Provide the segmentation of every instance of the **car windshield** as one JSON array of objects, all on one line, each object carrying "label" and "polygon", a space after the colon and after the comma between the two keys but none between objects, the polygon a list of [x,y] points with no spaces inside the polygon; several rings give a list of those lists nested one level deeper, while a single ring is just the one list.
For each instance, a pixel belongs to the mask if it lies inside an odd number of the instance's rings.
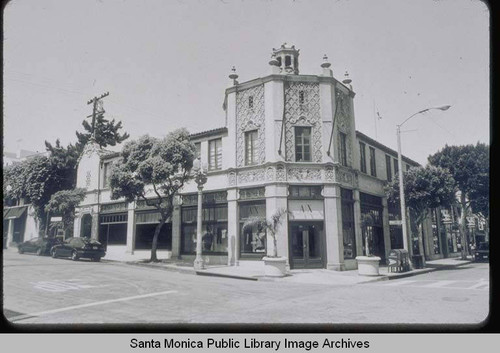
[{"label": "car windshield", "polygon": [[480,243],[478,249],[479,250],[488,250],[489,248],[489,243],[485,242],[487,243]]}]

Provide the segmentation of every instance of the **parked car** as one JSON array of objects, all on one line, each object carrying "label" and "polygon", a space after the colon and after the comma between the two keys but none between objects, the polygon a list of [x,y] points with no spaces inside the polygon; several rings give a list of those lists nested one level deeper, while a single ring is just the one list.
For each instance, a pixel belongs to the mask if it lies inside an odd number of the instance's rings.
[{"label": "parked car", "polygon": [[95,240],[87,238],[76,237],[66,240],[64,243],[53,246],[51,250],[51,255],[53,258],[62,257],[71,257],[71,259],[75,261],[81,258],[89,258],[93,261],[100,261],[101,258],[105,256],[105,250],[102,244]]},{"label": "parked car", "polygon": [[49,255],[50,251],[53,246],[61,243],[60,238],[38,237],[22,243],[18,245],[18,252],[21,254],[28,252],[36,253],[38,255]]},{"label": "parked car", "polygon": [[481,242],[478,247],[474,252],[474,259],[475,261],[479,261],[484,260],[484,259],[489,260],[489,242]]}]

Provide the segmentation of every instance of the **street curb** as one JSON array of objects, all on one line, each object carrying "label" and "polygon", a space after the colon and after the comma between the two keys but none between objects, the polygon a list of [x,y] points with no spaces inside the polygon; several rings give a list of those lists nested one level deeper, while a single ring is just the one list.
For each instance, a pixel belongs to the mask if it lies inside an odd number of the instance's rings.
[{"label": "street curb", "polygon": [[215,273],[211,272],[199,271],[195,271],[196,275],[204,276],[217,277],[228,278],[244,280],[248,280],[255,281],[259,280],[259,279],[255,277],[243,276],[234,275],[226,274]]},{"label": "street curb", "polygon": [[156,265],[148,263],[141,263],[133,261],[123,261],[107,259],[103,259],[100,261],[106,262],[117,263],[134,266],[142,267],[146,267],[156,269],[163,270],[180,273],[190,274],[195,275],[194,271],[190,269],[184,269],[181,267],[166,266]]}]

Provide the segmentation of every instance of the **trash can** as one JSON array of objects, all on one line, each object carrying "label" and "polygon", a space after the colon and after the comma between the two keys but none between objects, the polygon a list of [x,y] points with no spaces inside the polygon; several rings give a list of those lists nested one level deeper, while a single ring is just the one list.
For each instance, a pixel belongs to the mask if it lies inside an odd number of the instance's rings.
[{"label": "trash can", "polygon": [[421,269],[424,267],[423,260],[423,256],[421,255],[413,255],[412,257],[413,267],[416,269]]},{"label": "trash can", "polygon": [[410,263],[408,250],[403,249],[398,250],[400,251],[402,267],[402,272],[405,272],[410,271]]},{"label": "trash can", "polygon": [[408,251],[403,249],[392,249],[389,254],[387,264],[388,262],[388,272],[405,272],[410,270],[410,267]]},{"label": "trash can", "polygon": [[394,249],[390,251],[387,262],[388,268],[388,272],[402,272],[402,267],[401,254],[399,249]]}]

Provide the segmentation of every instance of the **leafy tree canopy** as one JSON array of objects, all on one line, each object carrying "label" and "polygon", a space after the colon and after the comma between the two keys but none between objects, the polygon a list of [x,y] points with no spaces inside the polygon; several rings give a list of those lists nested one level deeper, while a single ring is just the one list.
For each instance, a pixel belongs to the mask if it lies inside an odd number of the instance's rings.
[{"label": "leafy tree canopy", "polygon": [[72,229],[74,218],[74,213],[75,207],[79,205],[83,201],[85,197],[85,189],[77,188],[78,189],[66,190],[62,190],[57,192],[53,194],[48,202],[45,207],[45,211],[54,214],[61,215],[63,224],[65,230]]},{"label": "leafy tree canopy", "polygon": [[137,140],[126,143],[121,153],[122,159],[113,166],[110,177],[111,199],[124,198],[130,202],[137,199],[145,200],[148,205],[153,206],[160,212],[161,220],[155,230],[152,245],[151,261],[157,261],[156,254],[157,239],[161,228],[173,211],[173,198],[191,177],[190,173],[196,153],[195,145],[190,140],[189,132],[185,129],[179,129],[170,133],[162,140],[145,135]]},{"label": "leafy tree canopy", "polygon": [[[129,134],[125,131],[122,135],[120,131],[122,128],[122,122],[120,121],[116,122],[115,119],[109,120],[105,119],[103,113],[96,115],[95,126],[95,139],[98,145],[102,148],[109,146],[114,146],[124,141],[129,138]],[[76,132],[78,140],[76,146],[81,152],[92,135],[92,125],[86,119],[82,123],[84,128],[84,132]]]},{"label": "leafy tree canopy", "polygon": [[[407,207],[415,211],[420,222],[425,217],[427,209],[439,207],[448,207],[454,202],[455,196],[455,183],[450,173],[442,168],[431,166],[424,167],[415,167],[404,173],[403,179],[404,183],[405,200]],[[399,202],[399,180],[397,176],[386,188],[386,193],[390,202]]]},{"label": "leafy tree canopy", "polygon": [[489,204],[489,146],[479,142],[475,145],[453,146],[446,145],[442,150],[428,157],[429,164],[446,169],[450,172],[454,179],[459,190],[465,194],[474,208],[478,211],[488,214]]}]

